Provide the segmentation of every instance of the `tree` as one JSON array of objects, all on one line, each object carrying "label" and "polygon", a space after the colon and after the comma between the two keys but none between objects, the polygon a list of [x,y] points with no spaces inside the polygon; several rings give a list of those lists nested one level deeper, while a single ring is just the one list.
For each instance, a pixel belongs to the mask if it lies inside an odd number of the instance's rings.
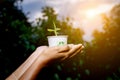
[{"label": "tree", "polygon": [[[2,63],[1,69],[0,67],[2,73],[0,73],[0,77],[3,78],[0,80],[3,80],[5,78],[12,72],[25,60],[28,55],[30,55],[31,51],[34,50],[34,46],[31,45],[30,40],[32,40],[31,35],[31,24],[27,22],[27,18],[26,17],[22,11],[22,10],[18,8],[19,6],[14,4],[20,0],[2,0],[0,3],[0,53],[1,65]],[[28,50],[29,48],[29,52]]]},{"label": "tree", "polygon": [[[101,70],[100,73],[99,71],[96,70],[97,74],[98,72],[99,74],[99,77],[103,77],[104,78],[109,77],[111,79],[120,79],[119,77],[120,75],[119,69],[120,65],[119,63],[120,59],[120,42],[119,44],[120,38],[120,34],[119,36],[120,32],[120,4],[119,4],[115,6],[114,6],[110,12],[109,11],[109,15],[107,15],[103,14],[102,16],[104,24],[103,29],[103,31],[102,32],[96,31],[93,33],[94,39],[92,42],[92,43],[94,50],[92,52],[93,55],[91,55],[95,57],[92,59],[96,60],[94,61],[94,65],[97,65],[98,69]],[[105,71],[103,72],[101,72],[101,71]],[[104,75],[101,74],[105,73],[104,74]]]}]

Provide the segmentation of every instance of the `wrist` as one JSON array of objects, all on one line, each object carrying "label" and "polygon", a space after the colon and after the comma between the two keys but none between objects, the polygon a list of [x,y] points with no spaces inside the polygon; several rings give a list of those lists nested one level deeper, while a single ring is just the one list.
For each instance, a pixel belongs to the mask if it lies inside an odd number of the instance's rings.
[{"label": "wrist", "polygon": [[40,56],[40,58],[39,56],[37,60],[38,62],[40,67],[44,67],[48,66],[49,60],[47,60],[44,56]]}]

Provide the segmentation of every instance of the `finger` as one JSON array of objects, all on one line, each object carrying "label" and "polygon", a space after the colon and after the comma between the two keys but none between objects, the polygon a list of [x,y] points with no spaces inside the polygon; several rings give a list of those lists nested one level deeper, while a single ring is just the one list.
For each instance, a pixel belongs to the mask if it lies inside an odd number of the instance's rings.
[{"label": "finger", "polygon": [[79,45],[74,45],[70,51],[65,55],[70,56],[72,55],[82,47],[82,44],[77,44]]},{"label": "finger", "polygon": [[70,49],[75,45],[73,44],[68,44],[68,45],[70,48]]},{"label": "finger", "polygon": [[70,49],[71,48],[67,45],[63,46],[56,46],[52,48],[59,53],[69,51]]},{"label": "finger", "polygon": [[48,46],[39,46],[41,47],[36,48],[40,50],[43,49],[48,48]]},{"label": "finger", "polygon": [[83,46],[79,49],[72,55],[69,57],[71,58],[79,53],[81,53],[82,49],[83,51],[84,46]]},{"label": "finger", "polygon": [[46,49],[47,48],[49,47],[47,46],[41,46],[39,47],[35,50],[39,52],[39,53]]}]

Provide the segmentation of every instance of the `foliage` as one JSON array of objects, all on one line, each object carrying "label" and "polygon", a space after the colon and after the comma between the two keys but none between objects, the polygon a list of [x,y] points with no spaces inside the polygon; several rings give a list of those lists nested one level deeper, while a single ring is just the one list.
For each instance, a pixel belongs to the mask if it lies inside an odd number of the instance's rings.
[{"label": "foliage", "polygon": [[[119,62],[120,60],[120,41],[119,43],[120,39],[120,34],[119,36],[120,32],[120,4],[119,4],[114,7],[113,8],[110,12],[109,15],[105,15],[105,14],[102,15],[104,26],[103,25],[103,30],[102,32],[96,31],[95,31],[93,35],[94,35],[94,40],[92,42],[92,47],[93,49],[91,55],[93,56],[92,59],[93,59],[92,64],[94,61],[94,65],[97,65],[93,67],[96,67],[96,71],[98,74],[99,72],[99,77],[104,77],[109,76],[113,77],[110,79],[116,80],[120,80],[116,78],[114,74],[115,72],[116,76],[120,76],[120,72],[119,74],[118,70],[120,66]],[[104,70],[104,75],[101,75],[103,72],[100,72]],[[98,71],[97,70],[98,69],[101,71]]]},{"label": "foliage", "polygon": [[[26,17],[21,10],[19,10],[17,6],[14,5],[15,1],[16,0],[4,0],[4,1],[0,3],[0,56],[2,67],[0,69],[2,73],[0,73],[0,77],[4,78],[10,74],[12,72],[26,59],[29,54],[30,56],[31,51],[35,50],[34,49],[34,46],[30,43],[31,35],[31,27],[30,23],[27,22],[27,18]],[[3,80],[2,78],[1,80]]]},{"label": "foliage", "polygon": [[76,44],[80,43],[84,44],[85,47],[84,52],[68,60],[66,60],[61,63],[57,63],[50,67],[44,68],[40,73],[37,80],[41,79],[48,80],[97,80],[120,80],[119,75],[120,77],[120,63],[119,65],[120,57],[120,42],[119,44],[120,38],[120,4],[119,4],[114,7],[113,8],[110,13],[110,16],[105,15],[102,15],[104,22],[103,32],[96,31],[95,30],[93,34],[94,38],[89,44],[89,42],[85,42],[82,37],[84,33],[82,29],[77,28],[73,28],[72,24],[69,17],[63,18],[62,20],[58,20],[57,15],[52,7],[47,6],[43,7],[42,11],[43,17],[41,18],[36,19],[37,25],[31,26],[31,23],[27,22],[27,18],[26,17],[23,13],[21,9],[19,9],[17,3],[16,5],[14,4],[18,2],[16,1],[23,1],[21,0],[4,0],[0,1],[0,52],[0,56],[2,67],[0,68],[1,70],[0,76],[1,80],[5,78],[19,66],[32,52],[35,48],[35,47],[43,45],[47,45],[47,36],[51,35],[55,35],[52,33],[48,33],[47,29],[53,27],[53,21],[55,22],[57,27],[61,29],[59,34],[69,35],[68,36],[68,41],[69,45],[71,43]]}]

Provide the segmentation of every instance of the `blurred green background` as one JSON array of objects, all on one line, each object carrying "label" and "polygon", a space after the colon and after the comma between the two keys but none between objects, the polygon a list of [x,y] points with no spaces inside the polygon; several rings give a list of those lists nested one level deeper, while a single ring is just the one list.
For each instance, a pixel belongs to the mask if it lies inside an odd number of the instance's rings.
[{"label": "blurred green background", "polygon": [[82,43],[85,47],[83,52],[68,60],[66,60],[61,63],[55,64],[49,67],[43,69],[40,73],[37,78],[39,80],[120,80],[120,4],[114,6],[110,12],[110,16],[106,16],[106,14],[102,14],[101,16],[103,20],[103,30],[102,32],[95,30],[93,33],[93,40],[90,42],[84,41],[83,37],[84,33],[85,32],[81,29],[79,28],[75,28],[71,27],[74,26],[70,22],[71,19],[68,17],[66,17],[62,20],[58,20],[57,17],[58,16],[55,12],[53,8],[48,6],[42,8],[43,18],[40,18],[36,19],[37,25],[30,25],[33,23],[28,22],[28,19],[23,12],[21,8],[20,10],[17,6],[21,4],[13,5],[19,1],[23,2],[21,1],[23,0],[1,0],[0,3],[0,66],[0,80],[3,80],[9,75],[20,65],[24,62],[27,58],[38,46],[47,45],[48,45],[47,41],[47,37],[48,35],[52,35],[54,33],[49,33],[46,28],[53,28],[53,24],[52,21],[56,22],[56,26],[61,28],[61,30],[60,34],[65,34],[69,36],[68,39],[68,43],[79,44],[77,43]]}]

